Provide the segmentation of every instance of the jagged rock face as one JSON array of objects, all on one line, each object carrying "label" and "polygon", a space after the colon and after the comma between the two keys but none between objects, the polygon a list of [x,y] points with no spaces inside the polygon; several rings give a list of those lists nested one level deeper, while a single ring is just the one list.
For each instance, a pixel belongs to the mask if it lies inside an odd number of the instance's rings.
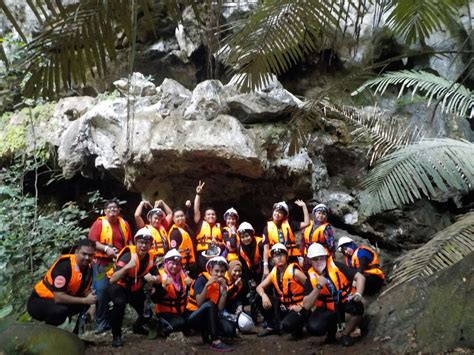
[{"label": "jagged rock face", "polygon": [[461,261],[438,273],[426,282],[417,278],[390,290],[371,305],[368,311],[372,321],[369,326],[370,335],[376,340],[384,341],[384,347],[397,352],[442,352],[449,351],[460,352],[474,348],[474,304],[471,299],[474,288],[472,277],[474,269],[474,252]]}]

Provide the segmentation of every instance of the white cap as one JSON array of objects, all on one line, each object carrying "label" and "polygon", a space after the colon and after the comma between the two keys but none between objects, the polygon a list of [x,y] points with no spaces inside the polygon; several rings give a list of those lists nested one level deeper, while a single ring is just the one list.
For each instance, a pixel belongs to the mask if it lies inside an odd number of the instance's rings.
[{"label": "white cap", "polygon": [[272,254],[277,251],[284,251],[288,256],[288,251],[286,247],[286,246],[281,243],[277,243],[273,245],[271,249],[270,254]]},{"label": "white cap", "polygon": [[149,222],[153,214],[162,214],[163,216],[166,215],[164,211],[160,208],[152,208],[147,214],[147,219]]},{"label": "white cap", "polygon": [[239,219],[239,216],[237,210],[233,208],[229,208],[224,214],[224,220],[230,215],[236,215],[237,219]]},{"label": "white cap", "polygon": [[315,206],[312,211],[312,214],[315,214],[317,211],[322,210],[326,212],[327,214],[328,212],[328,207],[324,204],[319,204]]},{"label": "white cap", "polygon": [[249,333],[254,331],[255,329],[255,325],[251,317],[247,314],[243,312],[241,312],[238,317],[237,322],[240,331],[245,333]]},{"label": "white cap", "polygon": [[226,268],[228,269],[228,263],[226,259],[224,257],[220,256],[215,256],[208,260],[206,264],[206,269],[208,272],[210,271],[208,267],[211,262],[222,262],[226,264],[227,266]]},{"label": "white cap", "polygon": [[251,232],[255,233],[255,231],[253,227],[250,223],[246,222],[242,222],[239,226],[238,228],[238,232],[240,233],[246,231],[253,231]]},{"label": "white cap", "polygon": [[134,241],[138,236],[148,237],[146,238],[152,238],[152,234],[150,230],[146,227],[142,227],[144,228],[139,229],[136,233],[134,237]]},{"label": "white cap", "polygon": [[338,246],[337,247],[339,251],[341,251],[341,247],[345,244],[347,244],[353,242],[355,242],[351,238],[343,236],[344,237],[339,238],[338,242]]},{"label": "white cap", "polygon": [[307,256],[309,259],[314,258],[320,256],[328,256],[328,252],[327,251],[321,244],[317,243],[314,243],[310,245],[307,252]]},{"label": "white cap", "polygon": [[283,201],[279,202],[278,202],[273,205],[273,210],[281,209],[285,210],[288,215],[289,213],[289,209],[287,203]]},{"label": "white cap", "polygon": [[165,254],[164,259],[165,260],[173,258],[171,259],[179,258],[181,259],[182,257],[178,250],[174,249],[171,249]]}]

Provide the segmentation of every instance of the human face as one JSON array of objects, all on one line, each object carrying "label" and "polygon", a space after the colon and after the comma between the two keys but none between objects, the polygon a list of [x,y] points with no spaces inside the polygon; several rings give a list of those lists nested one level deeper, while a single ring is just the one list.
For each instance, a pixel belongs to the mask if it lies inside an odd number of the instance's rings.
[{"label": "human face", "polygon": [[287,256],[285,253],[281,252],[275,252],[272,257],[274,265],[278,266],[276,267],[281,267],[286,265],[287,263]]},{"label": "human face", "polygon": [[227,215],[226,221],[226,225],[230,227],[235,227],[237,223],[237,219],[235,215],[229,215],[228,217]]},{"label": "human face", "polygon": [[279,209],[275,209],[273,212],[272,217],[274,222],[277,223],[282,222],[285,216],[284,212],[283,211]]},{"label": "human face", "polygon": [[226,270],[225,266],[217,264],[215,264],[210,271],[210,275],[217,278],[223,278],[226,272]]},{"label": "human face", "polygon": [[214,211],[215,210],[209,209],[205,211],[205,213],[204,220],[210,224],[215,224],[216,222],[216,212]]},{"label": "human face", "polygon": [[108,219],[116,219],[119,215],[120,212],[119,209],[118,205],[115,203],[112,203],[108,204],[104,211],[105,211],[105,214]]},{"label": "human face", "polygon": [[353,250],[350,246],[349,248],[349,244],[345,244],[341,246],[341,250],[343,255],[352,256],[354,252],[354,248]]},{"label": "human face", "polygon": [[326,222],[327,218],[327,213],[324,211],[320,210],[315,212],[315,218],[319,223],[323,223]]},{"label": "human face", "polygon": [[173,220],[175,224],[179,227],[184,227],[186,222],[185,215],[183,211],[176,211],[173,216]]},{"label": "human face", "polygon": [[76,261],[80,268],[83,269],[87,268],[91,264],[95,254],[95,248],[94,248],[90,246],[82,246],[76,250]]},{"label": "human face", "polygon": [[175,275],[180,272],[182,268],[181,259],[177,258],[176,259],[172,259],[167,261],[166,264],[167,264],[167,268],[171,274]]},{"label": "human face", "polygon": [[230,273],[231,279],[234,281],[239,280],[237,279],[241,278],[242,272],[242,267],[239,265],[238,265],[234,267]]},{"label": "human face", "polygon": [[159,213],[155,213],[151,216],[151,220],[150,222],[152,226],[156,228],[160,226],[162,222],[164,217],[163,214]]},{"label": "human face", "polygon": [[250,245],[253,239],[251,234],[247,232],[242,232],[244,233],[239,234],[241,243],[244,245]]},{"label": "human face", "polygon": [[326,268],[327,261],[327,257],[325,256],[319,256],[311,259],[311,264],[314,269],[319,273],[323,273]]},{"label": "human face", "polygon": [[138,256],[141,258],[145,256],[147,254],[151,247],[151,240],[149,239],[143,239],[141,238],[136,240],[136,248]]}]

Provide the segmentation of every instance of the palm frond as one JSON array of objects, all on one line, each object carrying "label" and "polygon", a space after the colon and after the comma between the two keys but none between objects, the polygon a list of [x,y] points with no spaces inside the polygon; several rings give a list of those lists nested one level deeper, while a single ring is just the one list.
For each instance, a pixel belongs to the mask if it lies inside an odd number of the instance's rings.
[{"label": "palm frond", "polygon": [[323,0],[272,0],[265,2],[246,20],[239,23],[240,29],[236,31],[225,39],[224,44],[226,49],[224,62],[229,65],[230,70],[238,74],[236,81],[239,87],[245,89],[253,89],[257,87],[263,87],[271,74],[280,74],[286,71],[308,53],[316,50],[324,39],[334,39],[335,33],[340,32],[340,22],[349,21],[348,9],[352,6],[360,12],[366,11],[365,7],[358,9],[352,0],[334,1],[330,2]]},{"label": "palm frond", "polygon": [[405,40],[409,46],[418,40],[423,43],[432,33],[449,27],[457,11],[459,4],[458,0],[399,0],[392,3],[391,12],[387,20],[388,27]]},{"label": "palm frond", "polygon": [[375,87],[375,94],[383,95],[389,85],[401,85],[399,93],[399,97],[404,93],[405,89],[412,87],[412,97],[419,91],[423,92],[428,101],[428,107],[433,99],[441,100],[441,109],[447,113],[453,113],[461,116],[468,115],[470,110],[470,116],[474,118],[474,93],[462,85],[424,71],[406,70],[395,72],[389,72],[377,78],[368,81],[351,94],[356,95],[365,89]]},{"label": "palm frond", "polygon": [[412,250],[395,261],[395,270],[390,279],[391,281],[390,287],[385,290],[384,293],[391,289],[416,278],[427,279],[432,275],[460,261],[466,256],[474,251],[474,212],[470,212],[458,218],[458,221],[434,235],[431,240],[421,247],[415,250]]},{"label": "palm frond", "polygon": [[445,138],[447,139],[424,139],[419,142],[397,150],[381,159],[379,164],[371,171],[363,183],[361,195],[361,212],[368,216],[385,210],[392,209],[404,204],[411,203],[423,196],[430,198],[437,196],[435,188],[444,193],[449,193],[451,188],[461,192],[466,192],[472,189],[474,184],[474,144],[469,142]]}]

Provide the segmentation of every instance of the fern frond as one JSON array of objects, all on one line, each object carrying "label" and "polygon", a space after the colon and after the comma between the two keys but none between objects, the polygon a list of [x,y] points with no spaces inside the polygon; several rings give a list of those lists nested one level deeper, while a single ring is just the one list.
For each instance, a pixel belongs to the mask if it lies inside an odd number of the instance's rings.
[{"label": "fern frond", "polygon": [[406,70],[395,72],[389,72],[377,78],[368,81],[352,93],[353,96],[368,88],[375,88],[375,94],[383,95],[389,85],[401,85],[399,93],[399,97],[404,93],[405,89],[412,87],[412,97],[419,91],[423,92],[428,101],[428,107],[433,99],[441,100],[441,107],[443,112],[456,114],[461,116],[468,115],[470,110],[470,116],[474,117],[474,93],[462,85],[424,71]]},{"label": "fern frond", "polygon": [[474,211],[461,216],[458,221],[434,235],[431,240],[421,247],[415,250],[410,251],[395,261],[395,270],[390,279],[391,281],[390,287],[385,290],[384,293],[401,284],[417,278],[426,279],[432,275],[460,261],[466,256],[474,251]]},{"label": "fern frond", "polygon": [[411,203],[423,196],[430,198],[436,197],[436,188],[445,193],[449,192],[451,188],[461,192],[466,192],[472,189],[474,184],[474,144],[469,142],[450,139],[424,139],[419,142],[397,150],[381,159],[363,182],[361,196],[361,212],[367,215],[371,215],[385,210],[392,209],[404,204]]}]

